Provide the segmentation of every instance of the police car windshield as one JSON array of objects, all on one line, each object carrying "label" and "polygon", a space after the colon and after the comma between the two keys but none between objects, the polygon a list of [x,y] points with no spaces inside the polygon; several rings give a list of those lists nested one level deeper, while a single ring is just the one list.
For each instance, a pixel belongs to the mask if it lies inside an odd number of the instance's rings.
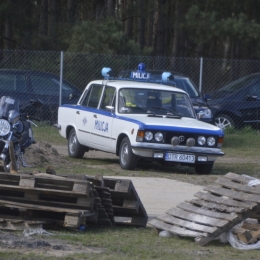
[{"label": "police car windshield", "polygon": [[157,89],[153,90],[149,89],[124,88],[119,91],[118,98],[118,104],[117,108],[119,113],[126,114],[145,114],[152,113],[162,115],[170,115],[195,118],[195,114],[189,98],[185,93],[180,93],[172,91],[168,91]]},{"label": "police car windshield", "polygon": [[142,81],[152,82],[160,84],[164,83],[163,84],[176,87],[183,90],[188,93],[191,98],[196,98],[200,97],[199,91],[197,89],[194,83],[187,77],[182,76],[173,74],[173,80],[171,80],[166,83],[167,82],[162,82],[162,75],[163,71],[157,71],[149,70],[145,72],[141,72],[135,71],[125,70],[127,71],[121,71],[119,75],[119,78],[130,79]]}]

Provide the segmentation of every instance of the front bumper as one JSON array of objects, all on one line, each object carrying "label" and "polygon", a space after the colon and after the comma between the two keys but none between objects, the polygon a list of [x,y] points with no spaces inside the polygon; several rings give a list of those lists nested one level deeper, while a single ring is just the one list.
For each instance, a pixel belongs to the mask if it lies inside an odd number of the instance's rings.
[{"label": "front bumper", "polygon": [[204,157],[206,158],[206,162],[205,160],[204,163],[210,162],[214,162],[219,156],[223,156],[225,154],[219,149],[215,149],[217,148],[210,149],[210,148],[203,150],[198,148],[192,147],[194,148],[189,148],[185,147],[181,149],[179,148],[175,148],[175,150],[172,146],[163,148],[161,147],[157,148],[143,147],[133,147],[132,145],[132,149],[133,153],[140,157],[143,157],[153,159],[159,159],[159,157],[154,155],[161,153],[162,155],[161,160],[165,160],[165,156],[167,152],[179,154],[190,155],[194,155],[195,157],[195,162],[193,163],[202,163],[201,158]]}]

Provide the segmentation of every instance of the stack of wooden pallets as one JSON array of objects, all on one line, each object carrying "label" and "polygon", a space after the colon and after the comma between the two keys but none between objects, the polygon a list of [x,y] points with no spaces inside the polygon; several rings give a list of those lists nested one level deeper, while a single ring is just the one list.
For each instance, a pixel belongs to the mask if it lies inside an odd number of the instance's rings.
[{"label": "stack of wooden pallets", "polygon": [[[31,226],[54,223],[67,227],[75,228],[88,225],[112,226],[118,224],[128,224],[138,226],[146,226],[148,217],[144,208],[132,183],[130,180],[123,180],[104,178],[100,175],[93,177],[87,176],[80,179],[72,176],[61,176],[46,174],[18,174],[0,173],[0,229],[22,229]],[[124,219],[127,218],[128,222]]]},{"label": "stack of wooden pallets", "polygon": [[[213,240],[223,233],[228,231],[238,224],[243,222],[245,219],[254,217],[255,218],[260,211],[260,185],[253,187],[248,186],[248,182],[252,179],[249,177],[240,175],[233,173],[229,173],[215,181],[214,185],[210,185],[204,188],[204,192],[199,192],[195,194],[195,199],[181,203],[177,205],[177,208],[171,208],[164,214],[150,221],[149,224],[159,231],[165,230],[180,236],[184,236],[195,237],[198,244],[204,245]],[[243,227],[235,231],[238,236],[242,237],[242,233],[246,236]],[[253,230],[257,233],[250,232],[252,239],[258,238],[258,230]],[[248,242],[254,240],[248,239]]]},{"label": "stack of wooden pallets", "polygon": [[31,221],[35,221],[39,223],[47,223],[54,222],[66,227],[77,227],[81,225],[85,225],[86,219],[95,215],[94,208],[94,199],[91,194],[91,189],[89,184],[87,181],[83,181],[68,179],[54,175],[42,174],[16,174],[0,173],[0,204],[1,210],[0,219],[2,223],[2,228],[7,223],[14,223],[12,225],[18,221],[27,221],[27,225]]}]

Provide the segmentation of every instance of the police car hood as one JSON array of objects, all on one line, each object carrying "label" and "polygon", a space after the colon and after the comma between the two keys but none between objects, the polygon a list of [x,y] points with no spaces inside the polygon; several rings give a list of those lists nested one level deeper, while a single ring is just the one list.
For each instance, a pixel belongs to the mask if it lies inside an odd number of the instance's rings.
[{"label": "police car hood", "polygon": [[217,134],[223,136],[224,134],[222,130],[218,127],[214,125],[203,122],[199,120],[193,118],[183,117],[182,118],[178,117],[154,116],[142,115],[133,115],[135,116],[126,115],[125,118],[130,120],[131,121],[139,124],[140,128],[149,129],[164,130],[175,131],[181,130],[185,132],[205,132],[205,131],[213,134]]}]

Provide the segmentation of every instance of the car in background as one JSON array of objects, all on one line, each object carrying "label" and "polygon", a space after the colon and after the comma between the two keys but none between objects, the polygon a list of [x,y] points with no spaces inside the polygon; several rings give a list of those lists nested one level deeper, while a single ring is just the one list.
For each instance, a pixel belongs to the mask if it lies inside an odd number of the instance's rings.
[{"label": "car in background", "polygon": [[245,126],[249,126],[259,128],[260,126],[260,73],[255,73],[237,79],[237,80],[231,82],[223,87],[212,93],[211,97],[212,99],[208,101],[212,110],[215,115],[215,124],[221,128],[224,129],[228,127],[233,127],[240,128]]},{"label": "car in background", "polygon": [[[30,70],[0,69],[0,96],[10,96],[20,101],[21,107],[28,105],[30,99],[35,99],[39,98],[44,104],[42,108],[38,108],[36,112],[31,106],[27,107],[25,112],[27,112],[43,120],[54,122],[57,120],[57,113],[59,105],[60,95],[60,77],[54,74],[49,73],[40,71]],[[62,104],[67,103],[67,104],[76,103],[82,92],[74,86],[67,81],[63,79],[62,94]]]},{"label": "car in background", "polygon": [[[141,81],[151,82],[159,84],[174,86],[187,92],[189,95],[196,114],[199,114],[199,119],[202,121],[213,124],[215,123],[214,114],[213,114],[209,105],[206,99],[210,99],[210,95],[200,93],[200,92],[190,78],[187,77],[175,72],[171,72],[172,77],[166,82],[168,83],[162,82],[162,75],[163,71],[155,70],[145,70],[145,71],[149,77],[145,79],[139,79]],[[118,77],[124,79],[128,79],[137,80],[138,78],[138,74],[133,74],[137,72],[133,70],[125,70],[120,72]]]}]

